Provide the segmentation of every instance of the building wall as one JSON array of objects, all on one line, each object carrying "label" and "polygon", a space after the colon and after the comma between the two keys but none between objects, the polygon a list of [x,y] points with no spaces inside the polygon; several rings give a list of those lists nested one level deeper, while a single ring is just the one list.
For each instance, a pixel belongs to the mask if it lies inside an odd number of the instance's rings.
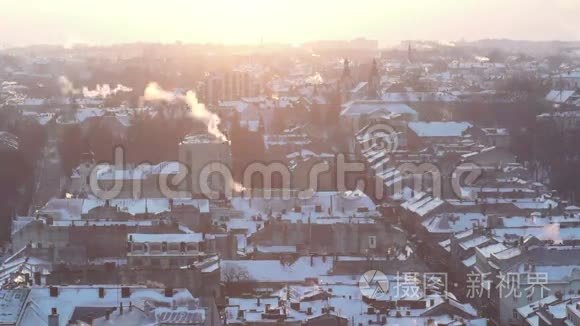
[{"label": "building wall", "polygon": [[297,246],[299,250],[312,253],[343,254],[364,254],[368,252],[377,252],[384,253],[386,248],[403,245],[406,241],[404,234],[381,224],[349,224],[345,223],[329,224],[287,223],[282,221],[269,224],[252,236],[250,240],[252,244],[275,245],[290,245]]},{"label": "building wall", "polygon": [[[193,194],[200,194],[201,190],[199,178],[203,168],[207,165],[210,171],[218,171],[223,164],[231,170],[231,154],[229,141],[220,143],[216,142],[191,142],[184,142],[179,144],[179,161],[188,166],[190,172],[183,189],[192,191]],[[214,189],[223,192],[226,186],[225,182],[220,174],[216,173],[212,173],[209,177],[209,185]]]}]

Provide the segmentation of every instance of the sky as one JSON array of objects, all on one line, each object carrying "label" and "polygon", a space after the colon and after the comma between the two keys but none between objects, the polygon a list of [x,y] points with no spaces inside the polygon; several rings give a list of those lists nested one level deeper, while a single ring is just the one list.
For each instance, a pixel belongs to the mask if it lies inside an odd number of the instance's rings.
[{"label": "sky", "polygon": [[474,40],[486,38],[502,38],[534,40],[580,40],[580,0],[90,0],[0,0],[0,46],[11,46],[35,44],[109,44],[141,41],[148,42],[170,42],[243,44],[276,43],[296,44],[316,40],[350,39],[361,37],[379,40],[382,46],[395,44],[402,40]]}]

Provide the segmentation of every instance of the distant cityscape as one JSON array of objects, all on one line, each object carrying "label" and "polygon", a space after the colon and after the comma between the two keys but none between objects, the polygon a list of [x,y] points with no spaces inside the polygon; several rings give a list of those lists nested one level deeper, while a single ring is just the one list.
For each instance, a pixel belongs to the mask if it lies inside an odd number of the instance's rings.
[{"label": "distant cityscape", "polygon": [[3,47],[0,51],[0,325],[284,325],[288,326],[437,325],[580,325],[580,184],[580,42],[491,40],[453,42],[408,40],[392,47],[381,47],[376,39],[359,38],[351,40],[325,40],[294,46],[279,44],[236,45],[137,43],[100,46],[96,45]]}]

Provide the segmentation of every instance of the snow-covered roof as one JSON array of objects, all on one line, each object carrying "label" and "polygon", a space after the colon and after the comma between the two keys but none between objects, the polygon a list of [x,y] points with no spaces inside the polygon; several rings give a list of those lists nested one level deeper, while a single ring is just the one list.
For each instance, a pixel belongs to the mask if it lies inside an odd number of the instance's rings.
[{"label": "snow-covered roof", "polygon": [[442,213],[434,216],[422,223],[429,233],[446,233],[461,232],[472,228],[476,226],[481,226],[486,225],[487,218],[484,214],[478,213]]},{"label": "snow-covered roof", "polygon": [[164,233],[158,234],[132,233],[129,233],[127,238],[131,241],[137,243],[147,243],[145,242],[154,243],[160,243],[164,242],[171,243],[179,243],[183,242],[188,243],[197,243],[202,242],[204,237],[202,233],[195,233],[173,234]]},{"label": "snow-covered roof", "polygon": [[451,93],[447,92],[387,92],[382,95],[382,98],[384,101],[397,103],[402,102],[454,102],[459,101],[459,97]]},{"label": "snow-covered roof", "polygon": [[457,122],[453,121],[443,122],[438,121],[436,122],[420,122],[409,122],[408,126],[420,137],[461,137],[465,133],[468,128],[472,127],[471,123],[465,122]]},{"label": "snow-covered roof", "polygon": [[[209,201],[205,199],[177,198],[170,199],[168,198],[158,198],[136,199],[126,198],[124,199],[113,199],[109,201],[109,206],[116,207],[119,211],[134,215],[148,213],[153,214],[157,214],[171,211],[171,201],[173,201],[173,207],[183,205],[196,207],[202,213],[209,213]],[[51,216],[56,221],[61,221],[80,220],[82,216],[89,213],[93,208],[106,206],[106,200],[88,198],[84,199],[78,198],[64,199],[52,198],[44,207],[39,210],[39,214]]]},{"label": "snow-covered roof", "polygon": [[[241,212],[243,217],[247,219],[259,215],[265,218],[271,213],[274,216],[280,216],[281,219],[293,222],[307,222],[323,224],[335,223],[351,219],[354,222],[372,222],[371,218],[378,216],[378,212],[374,203],[368,196],[361,191],[336,192],[329,191],[319,192],[313,192],[310,196],[306,196],[302,199],[295,195],[291,195],[286,199],[280,196],[271,195],[271,198],[255,196],[251,198],[241,197],[232,197],[231,202],[233,208]],[[299,208],[298,212],[295,208]]]},{"label": "snow-covered roof", "polygon": [[10,151],[19,149],[19,144],[18,137],[9,132],[5,131],[0,131],[0,150],[3,151],[8,150]]},{"label": "snow-covered roof", "polygon": [[42,113],[31,111],[24,111],[22,112],[23,116],[33,119],[40,125],[45,125],[49,122],[54,118],[55,114],[51,112],[42,112]]},{"label": "snow-covered roof", "polygon": [[[133,286],[130,287],[130,296],[125,298],[121,294],[121,287],[117,285],[89,285],[87,286],[58,286],[58,297],[50,297],[48,288],[32,288],[25,300],[26,304],[22,312],[20,324],[25,325],[38,325],[47,324],[48,318],[51,313],[52,308],[56,308],[60,325],[68,325],[78,308],[82,307],[91,308],[106,308],[119,307],[121,302],[126,309],[125,313],[128,313],[129,302],[134,307],[133,311],[138,312],[142,315],[146,305],[152,306],[154,315],[166,310],[173,305],[177,306],[177,311],[200,313],[203,321],[205,319],[204,310],[199,308],[199,300],[194,298],[187,289],[173,289],[173,297],[164,296],[164,289],[157,289]],[[99,297],[99,287],[104,288],[104,298]],[[187,306],[197,306],[195,310],[190,310]],[[120,314],[117,310],[115,317]]]},{"label": "snow-covered roof", "polygon": [[417,112],[407,105],[400,103],[390,103],[380,100],[357,100],[348,102],[343,105],[343,109],[340,116],[353,116],[366,115],[378,112],[391,113],[405,114],[409,114],[415,116],[417,115]]},{"label": "snow-covered roof", "polygon": [[570,97],[575,94],[576,90],[550,90],[548,94],[545,96],[545,100],[550,102],[557,103],[561,104],[567,102]]},{"label": "snow-covered roof", "polygon": [[402,204],[401,207],[420,216],[425,216],[432,212],[437,208],[444,204],[446,202],[443,200],[438,198],[434,198],[427,194],[421,192],[417,194],[412,198]]},{"label": "snow-covered roof", "polygon": [[[306,323],[320,317],[334,317],[341,318],[350,325],[367,324],[369,320],[375,320],[378,312],[368,300],[363,300],[363,295],[357,283],[361,275],[320,276],[318,284],[310,285],[288,285],[260,299],[244,297],[230,297],[224,312],[228,324],[242,324],[247,323],[258,324],[262,322],[266,322],[268,313],[274,315],[279,313],[285,323]],[[414,301],[420,304],[424,303],[424,307],[409,308],[401,304],[381,313],[381,318],[386,318],[381,322],[390,325],[410,326],[427,324],[429,320],[439,325],[460,325],[458,319],[463,318],[469,320],[469,325],[478,326],[486,325],[485,319],[477,319],[475,310],[471,305],[459,303],[450,293],[447,298],[437,294],[423,295],[422,289],[414,287],[411,283],[404,283],[405,290],[397,288],[397,284],[404,284],[396,280],[396,276],[388,275],[390,281],[386,299],[391,301],[402,300]],[[460,316],[454,315],[456,311],[444,309],[440,311],[434,310],[446,304],[462,312]]]},{"label": "snow-covered roof", "polygon": [[279,260],[221,260],[221,269],[222,281],[228,281],[230,276],[234,272],[247,273],[248,281],[267,282],[303,282],[308,278],[316,278],[321,275],[326,275],[330,273],[333,265],[332,256],[324,258],[322,257],[299,257],[293,264],[287,264],[283,263]]}]

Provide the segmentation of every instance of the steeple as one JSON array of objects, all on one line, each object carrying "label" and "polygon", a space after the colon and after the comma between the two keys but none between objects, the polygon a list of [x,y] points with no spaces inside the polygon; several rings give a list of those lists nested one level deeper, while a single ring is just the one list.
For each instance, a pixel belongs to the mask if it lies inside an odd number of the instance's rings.
[{"label": "steeple", "polygon": [[407,59],[409,63],[412,63],[413,62],[413,58],[412,51],[411,42],[410,40],[408,44]]},{"label": "steeple", "polygon": [[350,96],[349,95],[350,90],[354,87],[354,83],[353,79],[351,75],[349,64],[349,60],[345,58],[343,62],[343,71],[340,79],[338,84],[338,88],[337,88],[341,95],[341,102],[345,102],[349,100]]},{"label": "steeple", "polygon": [[370,99],[374,99],[379,98],[379,89],[380,77],[378,71],[376,60],[377,59],[373,59],[372,65],[369,73],[367,91],[368,89],[367,96]]},{"label": "steeple", "polygon": [[346,80],[344,79],[349,78],[351,77],[350,74],[349,62],[348,59],[345,58],[343,62],[343,72],[341,78],[341,80]]}]

